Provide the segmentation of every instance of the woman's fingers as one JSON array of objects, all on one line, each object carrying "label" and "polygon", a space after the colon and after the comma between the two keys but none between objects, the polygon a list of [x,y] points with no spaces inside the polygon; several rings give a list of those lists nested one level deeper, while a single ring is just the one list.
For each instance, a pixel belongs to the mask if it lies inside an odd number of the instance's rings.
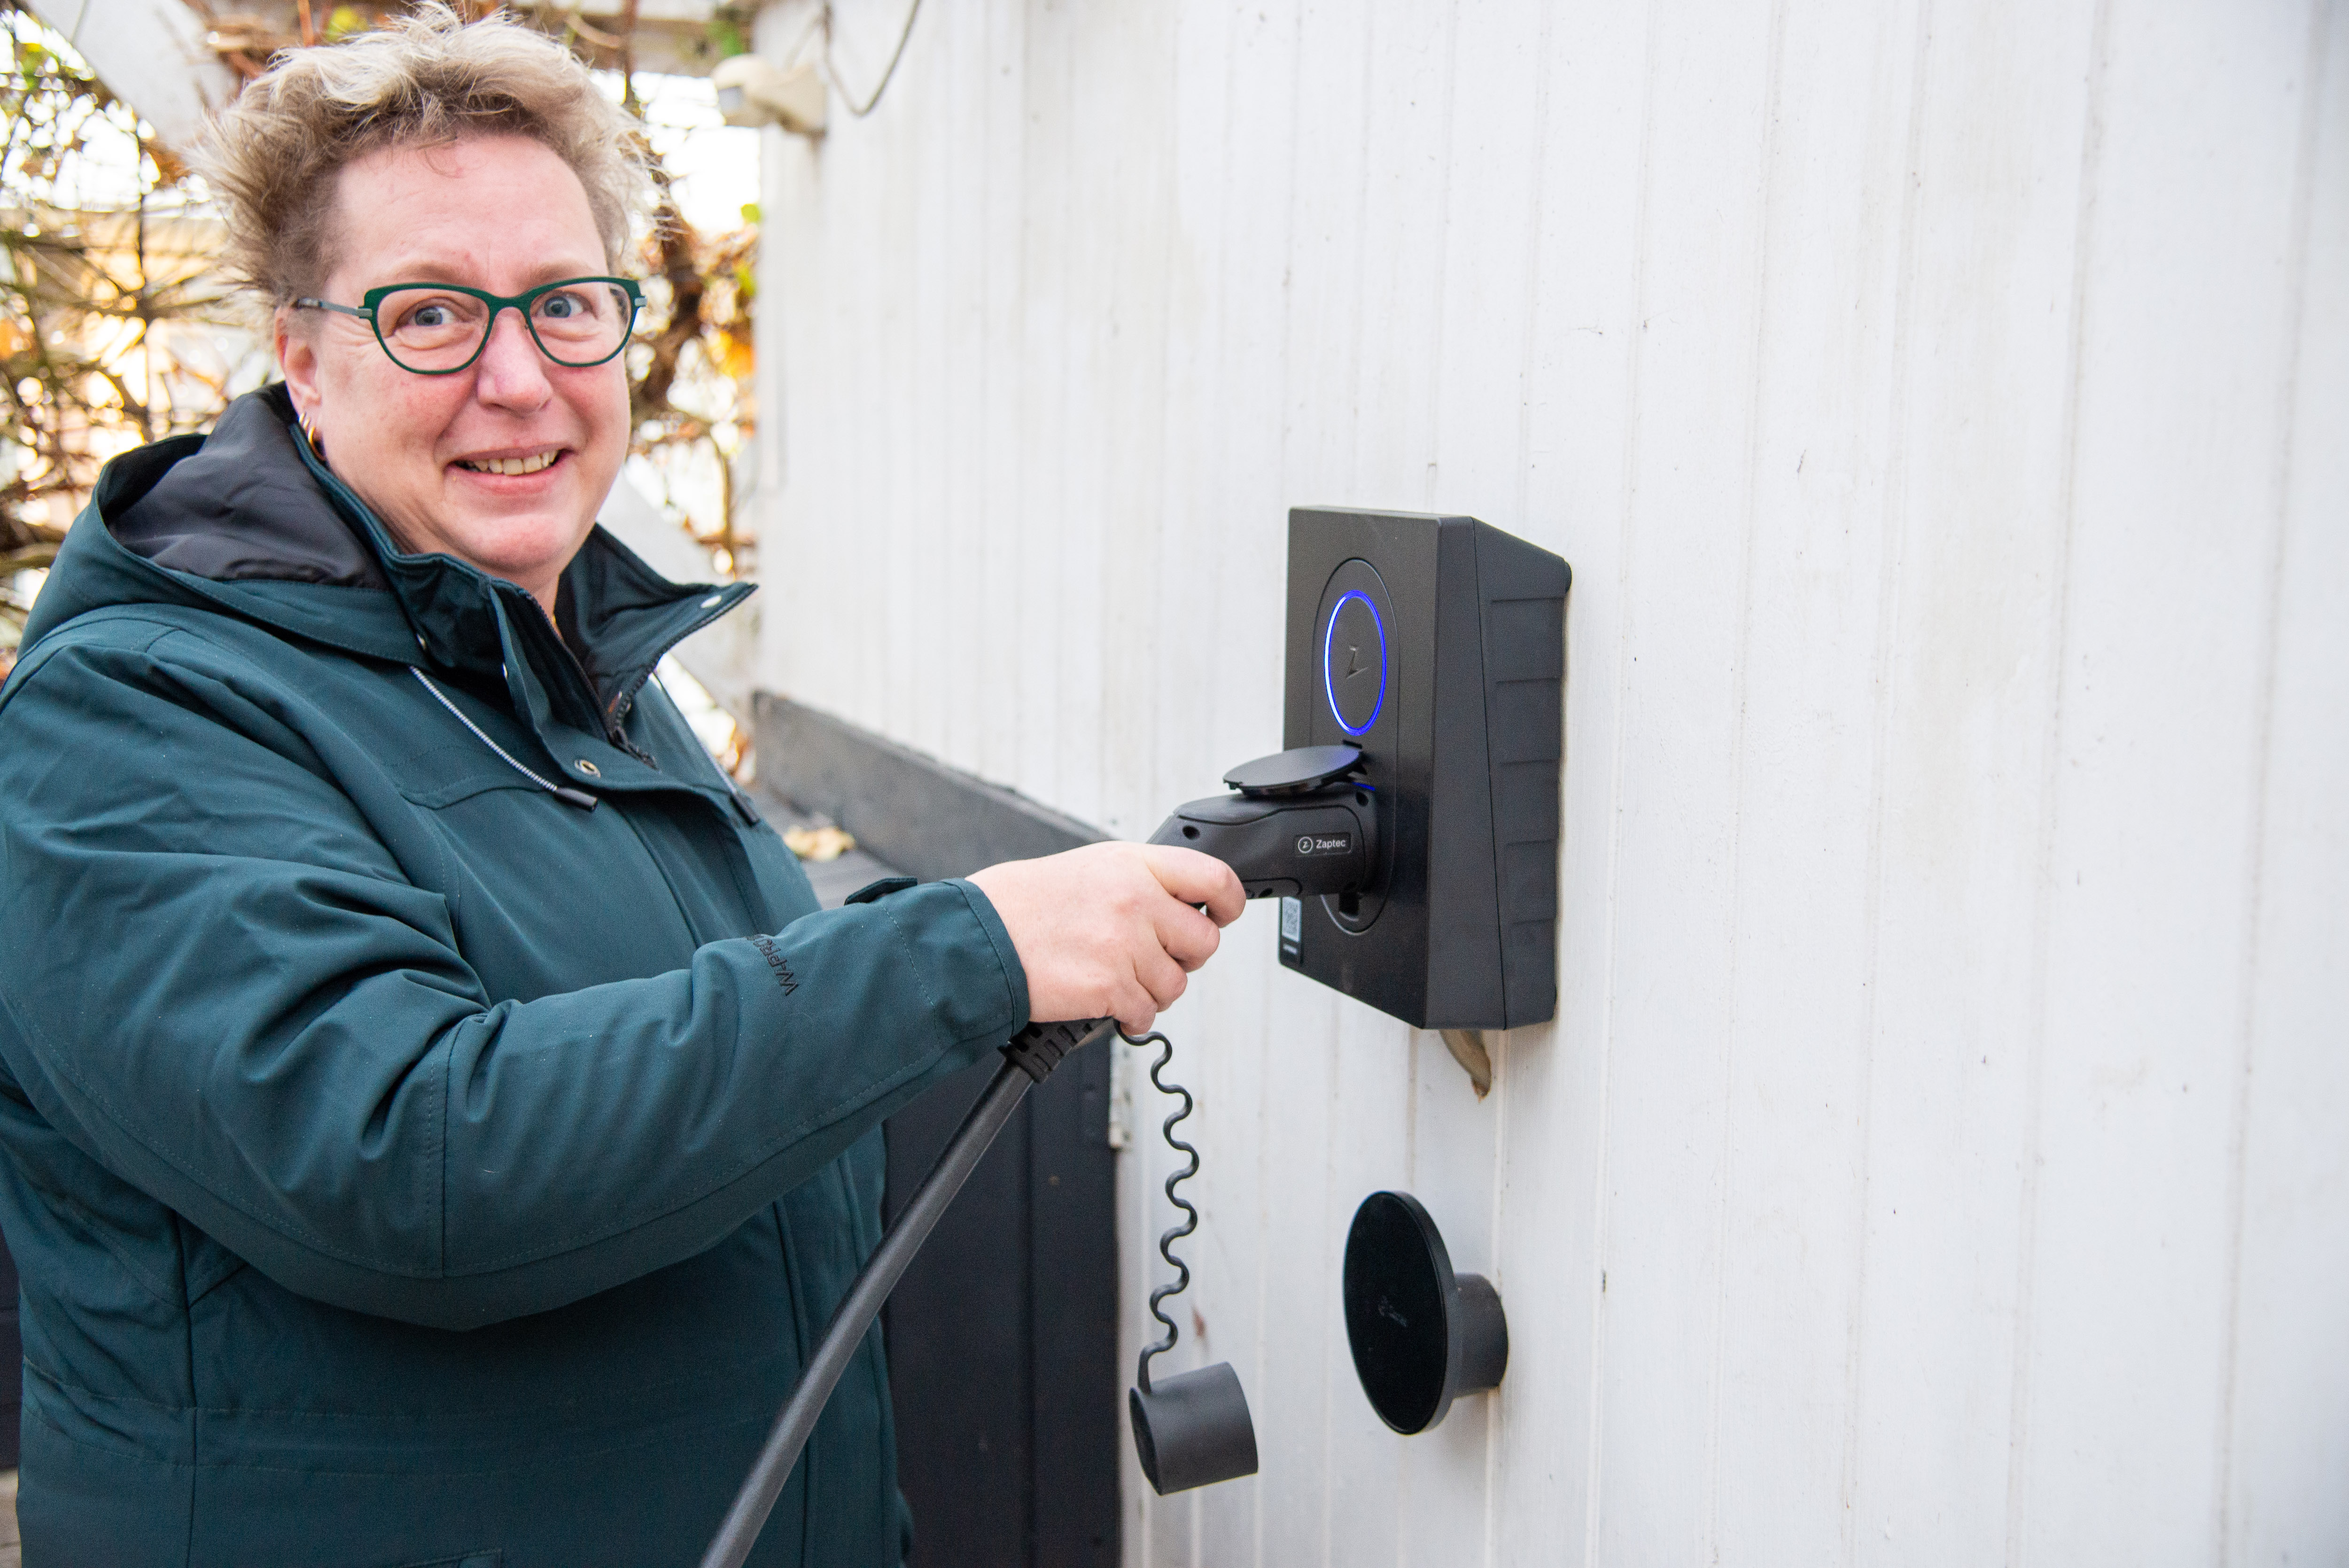
[{"label": "woman's fingers", "polygon": [[1158,1013],[1174,1005],[1188,984],[1185,971],[1162,954],[1139,960],[1111,989],[1111,997],[1099,1011],[1114,1017],[1128,1034],[1139,1035],[1151,1027]]},{"label": "woman's fingers", "polygon": [[1216,952],[1220,943],[1220,928],[1211,917],[1186,904],[1174,903],[1170,900],[1157,914],[1156,930],[1161,950],[1185,972],[1196,971]]},{"label": "woman's fingers", "polygon": [[1182,995],[1188,973],[1205,964],[1219,945],[1219,926],[1237,917],[1245,903],[1237,879],[1223,863],[1192,851],[1107,842],[1029,861],[1005,862],[973,874],[969,881],[988,897],[1012,940],[1026,975],[1032,1018],[1052,1020],[1113,1016],[1131,1032],[1147,1028],[1157,1013]]},{"label": "woman's fingers", "polygon": [[1154,1011],[1162,1011],[1170,1006],[1182,995],[1187,985],[1187,973],[1163,952],[1146,956],[1136,965],[1135,977],[1154,1006]]},{"label": "woman's fingers", "polygon": [[1245,909],[1246,898],[1240,882],[1228,865],[1199,851],[1171,846],[1141,846],[1150,867],[1167,893],[1182,904],[1192,906],[1206,905],[1206,913],[1218,928],[1232,923]]}]

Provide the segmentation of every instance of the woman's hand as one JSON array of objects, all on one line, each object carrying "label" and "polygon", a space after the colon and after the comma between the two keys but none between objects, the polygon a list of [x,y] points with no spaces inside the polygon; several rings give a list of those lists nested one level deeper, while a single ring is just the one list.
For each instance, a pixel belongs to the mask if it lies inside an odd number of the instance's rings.
[{"label": "woman's hand", "polygon": [[1193,850],[1106,841],[1037,860],[1006,862],[974,872],[968,880],[985,892],[1011,937],[1026,974],[1031,1018],[1046,1022],[1113,1016],[1128,1033],[1141,1033],[1185,991],[1187,973],[1202,965],[1219,945],[1219,928],[1237,918],[1246,903],[1238,879],[1225,863]]}]

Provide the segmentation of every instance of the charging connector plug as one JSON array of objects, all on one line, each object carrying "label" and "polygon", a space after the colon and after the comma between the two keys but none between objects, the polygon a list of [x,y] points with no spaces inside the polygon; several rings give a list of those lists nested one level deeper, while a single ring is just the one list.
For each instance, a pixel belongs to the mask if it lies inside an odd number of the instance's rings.
[{"label": "charging connector plug", "polygon": [[1359,894],[1368,890],[1378,864],[1376,799],[1369,787],[1350,778],[1361,763],[1361,752],[1352,747],[1317,747],[1274,754],[1234,769],[1226,778],[1235,793],[1195,800],[1178,808],[1148,841],[1152,843],[1195,849],[1224,861],[1238,875],[1247,898]]}]

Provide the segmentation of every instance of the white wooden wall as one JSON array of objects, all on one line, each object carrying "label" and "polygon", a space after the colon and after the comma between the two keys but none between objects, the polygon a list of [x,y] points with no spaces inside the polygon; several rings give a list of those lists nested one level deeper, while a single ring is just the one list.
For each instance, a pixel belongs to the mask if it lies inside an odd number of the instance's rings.
[{"label": "white wooden wall", "polygon": [[[770,134],[763,280],[767,683],[1130,836],[1278,740],[1285,508],[1307,502],[1470,511],[1571,561],[1558,1019],[1496,1043],[1497,1089],[1480,1104],[1441,1045],[1277,969],[1270,912],[1253,910],[1168,1022],[1202,1103],[1195,1323],[1247,1382],[1265,1459],[1260,1478],[1161,1502],[1128,1468],[1130,1564],[2302,1564],[2349,1561],[2349,6],[2319,0],[965,0],[926,7],[886,100],[813,150]],[[1335,1262],[1353,1204],[1380,1185],[1413,1190],[1508,1304],[1514,1354],[1506,1387],[1415,1440],[1388,1435],[1359,1395],[1337,1314]],[[1125,1189],[1128,1343],[1138,1343],[1163,1207],[1150,1094]],[[838,0],[841,68],[862,89],[895,39],[902,0]],[[780,50],[803,14],[786,6],[761,26]]]}]

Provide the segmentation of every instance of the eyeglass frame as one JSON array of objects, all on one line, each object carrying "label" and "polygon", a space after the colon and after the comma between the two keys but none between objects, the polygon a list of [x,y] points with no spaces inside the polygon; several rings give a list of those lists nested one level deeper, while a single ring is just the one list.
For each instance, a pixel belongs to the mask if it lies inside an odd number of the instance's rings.
[{"label": "eyeglass frame", "polygon": [[[636,280],[608,275],[594,275],[556,280],[513,296],[501,296],[483,290],[449,283],[414,282],[385,285],[365,291],[357,307],[313,297],[295,298],[291,304],[294,309],[316,309],[345,315],[367,322],[379,346],[395,366],[412,375],[442,376],[462,373],[476,364],[488,345],[499,316],[509,306],[517,310],[534,346],[554,364],[567,368],[589,368],[609,362],[626,347],[644,304],[641,286]],[[383,300],[395,293],[422,289],[456,293],[479,300],[490,308],[480,343],[463,364],[443,369],[419,369],[401,361],[385,339],[378,313]],[[528,307],[548,294],[574,285],[594,283],[618,285],[631,304],[631,314],[615,348],[594,361],[568,362],[555,356],[538,335]]]}]

